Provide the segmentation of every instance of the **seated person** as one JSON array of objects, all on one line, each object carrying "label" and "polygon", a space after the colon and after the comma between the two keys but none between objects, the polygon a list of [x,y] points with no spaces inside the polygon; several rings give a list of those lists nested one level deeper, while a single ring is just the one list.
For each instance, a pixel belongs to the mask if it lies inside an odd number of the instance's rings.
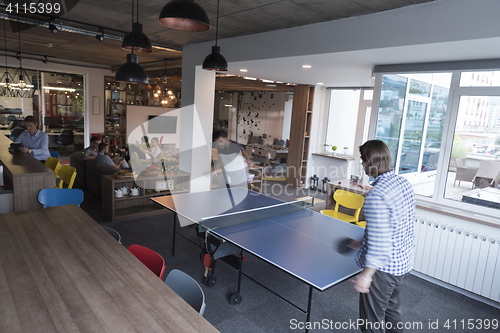
[{"label": "seated person", "polygon": [[240,151],[249,166],[252,165],[253,162],[249,154],[243,148],[237,141],[229,140],[226,132],[222,130],[218,130],[213,132],[213,136],[214,148],[218,149],[218,154],[230,154],[235,153]]},{"label": "seated person", "polygon": [[109,148],[108,144],[104,143],[100,143],[98,146],[98,153],[94,160],[97,162],[106,165],[111,166],[117,169],[129,169],[129,166],[124,157],[118,157],[114,159],[110,159],[112,158],[108,155],[108,148]]},{"label": "seated person", "polygon": [[151,140],[151,142],[150,146],[146,149],[145,149],[142,147],[139,148],[141,152],[143,152],[145,154],[145,158],[148,159],[155,159],[161,153],[161,149],[159,147],[159,140],[157,137],[153,137]]},{"label": "seated person", "polygon": [[21,143],[23,147],[19,148],[20,153],[29,153],[38,160],[44,162],[50,155],[48,144],[48,135],[45,133],[38,130],[38,123],[33,116],[27,116],[24,120],[24,125],[27,130],[23,132],[17,137],[16,142]]},{"label": "seated person", "polygon": [[85,148],[83,152],[84,154],[84,160],[88,160],[97,158],[98,152],[98,147],[101,143],[101,139],[97,136],[92,136],[90,139],[90,143],[89,147]]}]

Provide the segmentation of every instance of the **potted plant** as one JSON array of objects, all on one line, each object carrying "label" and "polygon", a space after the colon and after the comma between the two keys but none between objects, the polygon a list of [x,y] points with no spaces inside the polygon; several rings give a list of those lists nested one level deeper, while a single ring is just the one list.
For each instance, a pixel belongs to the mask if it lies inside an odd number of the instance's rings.
[{"label": "potted plant", "polygon": [[333,152],[333,156],[336,156],[337,145],[336,147],[335,145],[331,147],[331,148]]}]

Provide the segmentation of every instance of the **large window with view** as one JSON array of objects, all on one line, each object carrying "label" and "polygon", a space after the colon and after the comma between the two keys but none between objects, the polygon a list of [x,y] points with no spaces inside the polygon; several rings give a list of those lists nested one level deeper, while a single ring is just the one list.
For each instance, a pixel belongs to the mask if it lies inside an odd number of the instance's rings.
[{"label": "large window with view", "polygon": [[488,214],[497,214],[500,207],[500,90],[500,71],[468,72],[455,71],[450,73],[412,74],[392,74],[382,75],[378,81],[380,85],[379,105],[377,115],[375,137],[387,143],[391,151],[393,159],[393,169],[411,182],[417,195],[422,199]]}]

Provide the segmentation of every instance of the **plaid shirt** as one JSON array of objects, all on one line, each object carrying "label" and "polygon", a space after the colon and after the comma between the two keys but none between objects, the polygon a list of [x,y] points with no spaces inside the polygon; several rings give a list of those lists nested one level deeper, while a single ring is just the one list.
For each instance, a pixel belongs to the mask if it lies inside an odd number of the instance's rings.
[{"label": "plaid shirt", "polygon": [[405,178],[395,175],[394,170],[381,175],[377,178],[373,187],[365,198],[364,211],[367,223],[364,236],[363,243],[356,257],[356,262],[361,268],[370,267],[397,276],[406,274],[413,268],[414,236],[414,226],[416,202],[414,192],[410,184]]}]

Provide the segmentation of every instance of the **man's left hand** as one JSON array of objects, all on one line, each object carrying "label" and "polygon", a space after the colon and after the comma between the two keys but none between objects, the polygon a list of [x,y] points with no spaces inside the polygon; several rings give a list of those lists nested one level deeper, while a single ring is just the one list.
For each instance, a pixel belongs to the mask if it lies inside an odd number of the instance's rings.
[{"label": "man's left hand", "polygon": [[355,290],[361,293],[367,293],[371,290],[368,288],[370,288],[372,280],[371,278],[368,278],[362,275],[362,273],[356,276],[355,280],[353,280]]}]

